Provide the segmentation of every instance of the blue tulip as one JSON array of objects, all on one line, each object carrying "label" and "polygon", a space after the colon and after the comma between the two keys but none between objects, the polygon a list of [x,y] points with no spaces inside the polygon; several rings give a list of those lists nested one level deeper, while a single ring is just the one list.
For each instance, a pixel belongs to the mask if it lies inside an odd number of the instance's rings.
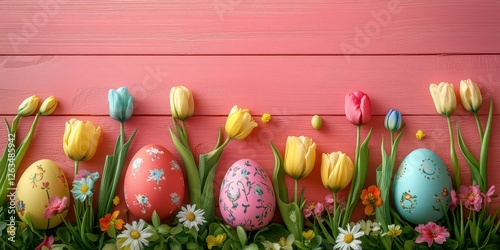
[{"label": "blue tulip", "polygon": [[109,108],[109,112],[111,117],[116,120],[122,122],[128,119],[132,116],[133,110],[133,97],[129,93],[126,87],[120,87],[118,90],[110,89],[108,94]]},{"label": "blue tulip", "polygon": [[385,118],[384,124],[386,128],[387,129],[392,132],[396,132],[397,131],[401,128],[402,122],[402,116],[400,112],[399,111],[395,109],[391,109],[387,114]]}]

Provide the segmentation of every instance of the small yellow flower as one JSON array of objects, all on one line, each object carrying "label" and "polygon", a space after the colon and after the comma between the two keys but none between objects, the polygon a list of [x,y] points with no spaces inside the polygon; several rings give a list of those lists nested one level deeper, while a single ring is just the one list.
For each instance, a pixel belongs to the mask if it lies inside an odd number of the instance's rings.
[{"label": "small yellow flower", "polygon": [[422,139],[425,135],[422,130],[418,130],[416,134],[417,135],[415,135],[418,140],[422,140]]},{"label": "small yellow flower", "polygon": [[270,122],[271,118],[272,120],[272,117],[269,113],[265,113],[261,116],[263,117],[261,118],[263,123],[267,123]]},{"label": "small yellow flower", "polygon": [[315,237],[315,234],[313,230],[308,230],[307,232],[305,231],[302,232],[302,235],[305,239],[310,241],[311,240]]},{"label": "small yellow flower", "polygon": [[113,199],[113,203],[115,206],[119,204],[120,203],[120,199],[119,196],[115,196]]},{"label": "small yellow flower", "polygon": [[224,233],[216,236],[210,235],[207,236],[206,239],[208,249],[213,249],[211,248],[215,246],[219,247],[222,247],[222,245],[226,239],[226,234]]},{"label": "small yellow flower", "polygon": [[400,225],[390,224],[392,225],[388,225],[388,232],[385,234],[391,236],[393,238],[397,237],[397,236],[401,235],[402,231],[400,227]]}]

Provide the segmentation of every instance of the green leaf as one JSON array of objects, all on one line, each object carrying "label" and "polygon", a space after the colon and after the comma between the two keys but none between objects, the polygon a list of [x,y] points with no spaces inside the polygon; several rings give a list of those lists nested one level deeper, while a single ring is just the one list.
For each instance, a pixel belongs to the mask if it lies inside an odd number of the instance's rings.
[{"label": "green leaf", "polygon": [[245,246],[247,242],[247,237],[246,232],[244,228],[240,226],[237,226],[237,233],[241,246]]},{"label": "green leaf", "polygon": [[182,224],[178,224],[178,225],[170,230],[170,234],[175,235],[179,234],[180,233],[183,231],[183,228]]},{"label": "green leaf", "polygon": [[303,243],[301,241],[295,240],[294,243],[294,245],[298,247],[300,249],[308,249],[308,247]]},{"label": "green leaf", "polygon": [[457,241],[453,239],[447,239],[443,244],[443,245],[445,249],[449,249],[454,250],[452,249],[457,249],[459,245]]},{"label": "green leaf", "polygon": [[413,250],[415,247],[415,242],[412,240],[406,240],[404,243],[404,250]]},{"label": "green leaf", "polygon": [[198,249],[198,244],[195,242],[187,242],[186,247],[188,249]]},{"label": "green leaf", "polygon": [[92,242],[97,242],[99,238],[100,237],[96,234],[90,233],[86,233],[85,236]]},{"label": "green leaf", "polygon": [[490,99],[490,107],[489,111],[488,118],[481,145],[480,158],[480,163],[479,167],[480,171],[480,174],[484,181],[484,188],[483,192],[486,192],[487,188],[487,169],[488,153],[490,138],[492,124],[493,110],[493,101],[491,97]]},{"label": "green leaf", "polygon": [[70,243],[71,241],[71,236],[67,228],[63,227],[58,227],[60,228],[57,228],[56,234],[63,242],[64,243]]},{"label": "green leaf", "polygon": [[182,247],[180,243],[174,239],[171,239],[169,242],[169,246],[170,250],[182,250]]},{"label": "green leaf", "polygon": [[164,236],[170,235],[169,234],[171,230],[171,227],[165,224],[160,225],[157,229],[159,234],[163,235]]},{"label": "green leaf", "polygon": [[310,245],[312,249],[319,247],[321,245],[322,241],[322,237],[320,235],[316,235],[313,239],[311,239]]},{"label": "green leaf", "polygon": [[161,222],[160,219],[159,215],[157,213],[155,209],[152,214],[152,223],[154,228],[158,228],[159,227]]}]

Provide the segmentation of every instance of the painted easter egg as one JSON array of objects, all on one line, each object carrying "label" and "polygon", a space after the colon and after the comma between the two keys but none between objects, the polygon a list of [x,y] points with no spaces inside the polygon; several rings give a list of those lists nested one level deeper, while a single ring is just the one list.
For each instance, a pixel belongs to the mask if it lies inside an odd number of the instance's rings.
[{"label": "painted easter egg", "polygon": [[155,209],[161,220],[176,214],[181,205],[184,195],[184,178],[179,164],[168,150],[160,145],[154,144],[148,144],[140,149],[132,158],[125,175],[124,184],[124,191],[125,201],[130,212],[137,217],[150,222],[152,214]]},{"label": "painted easter egg", "polygon": [[28,217],[31,221],[36,229],[50,229],[60,224],[68,211],[70,195],[68,183],[64,173],[55,162],[47,159],[42,159],[33,163],[27,168],[19,179],[17,186],[15,198],[15,205],[18,216],[22,221],[26,223]]},{"label": "painted easter egg", "polygon": [[241,226],[246,230],[251,231],[260,229],[268,225],[273,217],[275,211],[276,203],[275,195],[272,183],[266,173],[258,163],[249,159],[242,159],[235,162],[227,171],[222,182],[219,195],[219,206],[221,215],[227,224],[233,227]]},{"label": "painted easter egg", "polygon": [[404,158],[397,171],[394,178],[393,189],[393,197],[397,212],[406,220],[414,224],[425,224],[431,221],[435,222],[444,216],[448,209],[451,198],[452,183],[450,175],[446,166],[440,158],[435,153],[428,149],[420,148],[413,151]]}]

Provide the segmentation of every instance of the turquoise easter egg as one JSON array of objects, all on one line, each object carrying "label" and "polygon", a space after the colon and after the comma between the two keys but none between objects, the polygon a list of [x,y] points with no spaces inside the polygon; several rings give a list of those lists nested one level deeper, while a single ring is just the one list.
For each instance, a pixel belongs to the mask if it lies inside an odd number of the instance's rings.
[{"label": "turquoise easter egg", "polygon": [[435,222],[444,216],[448,209],[451,198],[450,193],[452,189],[452,181],[450,175],[446,166],[440,158],[440,157],[430,150],[425,148],[420,148],[413,151],[404,158],[395,175],[393,185],[393,197],[396,209],[400,216],[407,221],[414,224],[425,224],[431,221]]}]

